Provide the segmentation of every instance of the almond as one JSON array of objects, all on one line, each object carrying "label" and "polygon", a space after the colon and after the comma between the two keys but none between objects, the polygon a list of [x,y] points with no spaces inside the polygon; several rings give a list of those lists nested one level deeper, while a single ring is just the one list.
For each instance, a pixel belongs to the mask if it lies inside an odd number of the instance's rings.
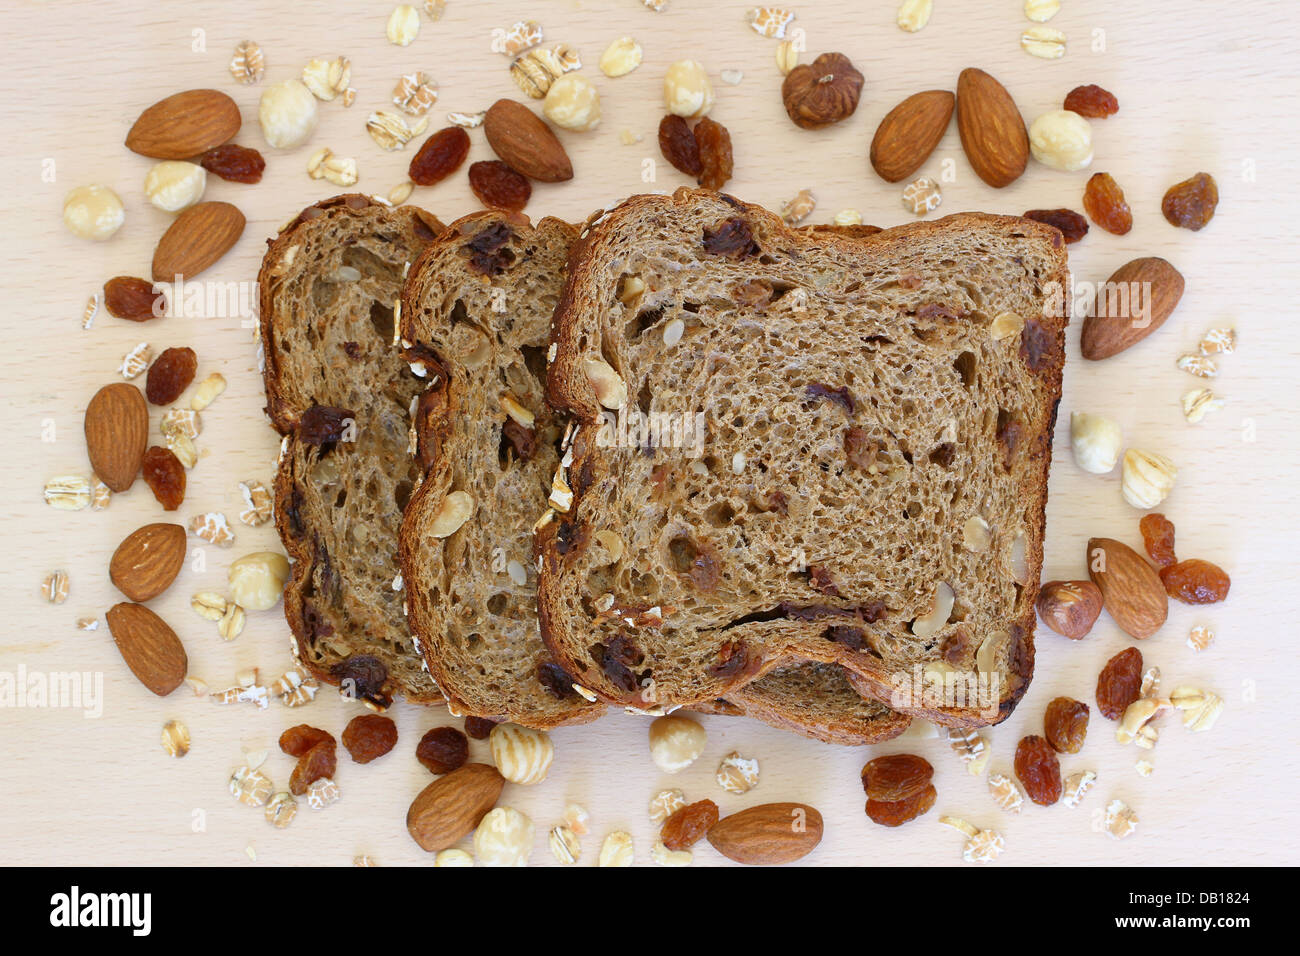
[{"label": "almond", "polygon": [[1099,360],[1118,354],[1151,334],[1169,318],[1183,295],[1185,284],[1183,276],[1165,258],[1145,257],[1130,261],[1118,269],[1098,291],[1093,313],[1084,320],[1081,336],[1081,352],[1086,359]]},{"label": "almond", "polygon": [[140,470],[143,456],[147,444],[149,423],[147,404],[139,389],[130,383],[116,383],[101,388],[92,398],[85,413],[84,430],[88,455],[95,473],[113,492],[124,492],[130,488]]},{"label": "almond", "polygon": [[487,111],[483,126],[490,146],[502,161],[521,174],[539,182],[562,182],[573,178],[572,164],[562,145],[546,123],[524,105],[513,100],[503,99],[498,101]]},{"label": "almond", "polygon": [[1121,629],[1134,638],[1144,639],[1157,632],[1166,620],[1168,612],[1168,598],[1159,576],[1149,563],[1133,549],[1122,543],[1108,538],[1092,538],[1088,544],[1087,561],[1091,580],[1100,590],[1106,610]]},{"label": "almond", "polygon": [[224,202],[209,201],[192,206],[181,213],[163,235],[156,246],[152,266],[152,277],[155,282],[173,282],[178,275],[187,279],[202,272],[223,256],[238,240],[245,226],[245,217],[235,206]]},{"label": "almond", "polygon": [[183,563],[186,553],[186,532],[184,526],[168,523],[152,523],[139,528],[126,537],[117,548],[110,562],[109,573],[113,584],[132,601],[143,602],[152,599],[167,589],[175,579]]},{"label": "almond", "polygon": [[438,778],[420,792],[410,806],[406,819],[408,830],[415,841],[424,851],[435,852],[450,847],[477,827],[482,818],[493,808],[505,784],[505,779],[494,766],[478,763],[469,763],[454,771]]},{"label": "almond", "polygon": [[136,121],[127,135],[126,146],[138,154],[162,160],[183,160],[190,159],[233,138],[242,125],[239,108],[233,99],[221,91],[210,89],[196,89],[173,94],[147,108]]},{"label": "almond", "polygon": [[951,92],[944,90],[929,90],[912,95],[893,108],[879,124],[871,145],[870,161],[876,172],[888,182],[898,182],[910,176],[919,169],[941,140],[953,113],[956,98]]},{"label": "almond", "polygon": [[988,184],[996,188],[1002,188],[1014,182],[1025,170],[1030,153],[1029,138],[1023,119],[1010,94],[995,78],[978,68],[966,68],[959,76],[956,106],[958,129],[963,149],[976,173]]},{"label": "almond", "polygon": [[1090,581],[1052,581],[1042,585],[1036,604],[1039,614],[1047,626],[1057,633],[1074,640],[1082,639],[1089,633],[1103,607],[1103,597],[1099,588]]},{"label": "almond", "polygon": [[812,851],[822,839],[823,823],[821,814],[812,807],[796,803],[772,803],[752,807],[724,818],[710,828],[707,834],[708,841],[723,855],[735,861],[748,864],[780,864],[798,860]]},{"label": "almond", "polygon": [[166,696],[184,681],[188,666],[187,655],[177,635],[160,617],[143,605],[130,603],[118,603],[105,614],[108,626],[123,658],[135,676],[151,691],[159,696]]}]

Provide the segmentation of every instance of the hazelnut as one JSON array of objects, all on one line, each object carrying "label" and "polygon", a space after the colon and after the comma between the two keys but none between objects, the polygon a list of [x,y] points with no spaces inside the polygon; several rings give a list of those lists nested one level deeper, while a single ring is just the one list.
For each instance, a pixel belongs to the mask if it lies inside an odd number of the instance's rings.
[{"label": "hazelnut", "polygon": [[1099,588],[1089,580],[1051,581],[1042,586],[1036,604],[1038,612],[1045,624],[1055,632],[1073,640],[1080,640],[1088,634],[1098,617],[1103,606],[1103,597]]},{"label": "hazelnut", "polygon": [[517,867],[526,865],[532,850],[534,828],[531,819],[522,813],[510,807],[496,807],[488,812],[482,819],[474,833],[473,842],[474,850],[480,865],[492,867]]},{"label": "hazelnut", "polygon": [[241,558],[232,563],[227,574],[232,602],[246,610],[259,611],[270,609],[277,603],[290,572],[289,562],[284,555],[274,552],[255,552]]},{"label": "hazelnut", "polygon": [[300,79],[290,79],[267,87],[260,98],[258,115],[263,134],[268,144],[275,148],[290,149],[305,143],[315,130],[318,118],[317,99]]},{"label": "hazelnut", "polygon": [[1067,110],[1054,110],[1043,114],[1034,120],[1029,129],[1030,148],[1034,158],[1048,167],[1066,171],[1076,171],[1091,165],[1093,153],[1091,126],[1087,119],[1075,112]]},{"label": "hazelnut", "polygon": [[166,161],[155,164],[145,178],[144,191],[151,204],[165,212],[177,212],[195,203],[202,197],[206,182],[206,172],[202,166],[185,161]]},{"label": "hazelnut", "polygon": [[546,732],[508,723],[500,723],[492,728],[489,738],[493,761],[501,775],[511,782],[526,785],[539,783],[545,780],[554,756],[554,748],[549,736]]},{"label": "hazelnut", "polygon": [[1178,470],[1167,456],[1129,448],[1124,454],[1122,469],[1122,494],[1126,501],[1136,508],[1145,510],[1156,507],[1167,497],[1174,485]]},{"label": "hazelnut", "polygon": [[592,130],[599,124],[601,116],[599,95],[594,85],[580,74],[572,73],[561,76],[553,82],[544,99],[543,112],[556,125],[569,130],[582,132]]},{"label": "hazelnut", "polygon": [[458,849],[447,849],[438,852],[435,857],[433,866],[438,867],[474,867],[473,857],[468,852]]},{"label": "hazelnut", "polygon": [[670,65],[664,78],[664,94],[667,111],[671,114],[688,118],[701,118],[709,112],[714,102],[714,93],[711,82],[702,64],[693,60],[681,60]]},{"label": "hazelnut", "polygon": [[1085,471],[1096,474],[1110,473],[1117,461],[1122,443],[1122,433],[1119,424],[1107,418],[1075,411],[1071,416],[1071,444],[1076,463]]},{"label": "hazelnut", "polygon": [[676,773],[691,765],[703,752],[707,739],[706,731],[699,723],[688,718],[674,715],[656,718],[651,724],[649,730],[649,744],[652,760],[665,773]]},{"label": "hazelnut", "polygon": [[782,86],[783,101],[787,112],[794,123],[804,129],[820,129],[850,117],[856,110],[865,79],[847,57],[839,53],[824,53],[810,64],[796,66],[787,75]]},{"label": "hazelnut", "polygon": [[100,241],[108,239],[120,228],[124,220],[124,206],[119,196],[111,188],[101,185],[89,185],[75,188],[68,193],[64,200],[63,219],[66,226],[76,237]]}]

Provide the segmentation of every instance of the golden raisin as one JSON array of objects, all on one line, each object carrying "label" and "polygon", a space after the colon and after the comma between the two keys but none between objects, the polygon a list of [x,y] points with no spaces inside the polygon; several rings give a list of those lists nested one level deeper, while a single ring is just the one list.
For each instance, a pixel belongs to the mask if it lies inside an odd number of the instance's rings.
[{"label": "golden raisin", "polygon": [[341,738],[344,746],[348,751],[354,762],[363,764],[389,753],[397,743],[398,735],[396,725],[391,718],[377,714],[363,714],[352,718],[344,730]]},{"label": "golden raisin", "polygon": [[531,184],[524,176],[499,160],[477,162],[471,165],[468,173],[470,186],[475,195],[485,206],[517,212],[524,208],[531,196]]},{"label": "golden raisin", "polygon": [[1141,652],[1136,647],[1130,647],[1112,657],[1099,674],[1096,691],[1096,698],[1099,710],[1104,717],[1113,720],[1119,719],[1128,706],[1138,699],[1141,687],[1143,660]]},{"label": "golden raisin", "polygon": [[1031,735],[1020,740],[1015,753],[1014,762],[1015,773],[1031,800],[1040,805],[1049,806],[1057,802],[1062,795],[1062,782],[1057,754],[1049,742],[1041,736]]},{"label": "golden raisin", "polygon": [[1162,211],[1167,221],[1176,226],[1199,232],[1213,217],[1219,198],[1216,181],[1207,173],[1198,173],[1191,178],[1175,185],[1166,192],[1162,202]]},{"label": "golden raisin", "polygon": [[937,791],[933,785],[926,785],[922,790],[905,799],[897,801],[883,801],[868,799],[865,809],[867,816],[874,822],[883,826],[894,827],[899,826],[928,812],[933,806],[937,797]]},{"label": "golden raisin", "polygon": [[155,405],[168,405],[175,401],[192,382],[197,368],[197,358],[195,352],[187,347],[165,349],[149,368],[146,380],[146,396],[149,402]]},{"label": "golden raisin", "polygon": [[1216,603],[1226,599],[1230,588],[1230,578],[1222,568],[1208,561],[1190,558],[1162,568],[1158,572],[1168,595],[1186,604],[1199,605]]},{"label": "golden raisin", "polygon": [[733,170],[733,154],[731,138],[725,127],[705,116],[696,126],[694,133],[699,150],[701,169],[697,182],[702,187],[719,191],[731,177]]},{"label": "golden raisin", "polygon": [[166,511],[175,511],[184,500],[186,485],[185,469],[174,453],[169,449],[158,446],[151,446],[145,452],[142,462],[142,474],[155,497]]},{"label": "golden raisin", "polygon": [[105,309],[115,317],[132,321],[141,322],[162,316],[166,305],[165,297],[159,292],[155,291],[152,283],[140,278],[125,276],[118,276],[110,279],[103,287]]},{"label": "golden raisin", "polygon": [[261,180],[265,167],[265,161],[260,152],[255,149],[233,144],[224,144],[208,151],[201,156],[199,162],[204,169],[224,180],[248,184],[256,184]]},{"label": "golden raisin", "polygon": [[922,757],[911,754],[893,754],[875,758],[866,764],[861,773],[862,783],[867,796],[875,801],[890,802],[902,800],[913,796],[922,790],[930,783],[933,773],[933,766]]},{"label": "golden raisin", "polygon": [[289,787],[291,793],[299,796],[305,794],[312,783],[319,779],[334,776],[337,768],[337,762],[335,742],[332,738],[316,745],[301,755],[291,775]]},{"label": "golden raisin", "polygon": [[408,171],[409,180],[419,186],[431,186],[446,178],[464,163],[470,148],[470,137],[462,127],[450,126],[431,135],[411,160]]},{"label": "golden raisin", "polygon": [[1121,188],[1109,173],[1096,173],[1089,179],[1084,192],[1083,203],[1086,213],[1098,226],[1115,235],[1125,235],[1131,230],[1133,223],[1132,213]]},{"label": "golden raisin", "polygon": [[438,727],[430,730],[422,738],[416,750],[417,760],[433,774],[440,775],[452,772],[465,764],[468,758],[468,741],[465,735],[451,727]]},{"label": "golden raisin", "polygon": [[1079,241],[1089,232],[1089,226],[1086,220],[1081,214],[1065,208],[1049,209],[1030,210],[1024,213],[1024,217],[1055,227],[1062,233],[1066,244],[1071,244]]},{"label": "golden raisin", "polygon": [[304,724],[300,724],[292,727],[283,732],[279,739],[279,745],[282,751],[290,756],[299,757],[317,745],[323,742],[333,743],[334,739],[332,735],[321,729]]},{"label": "golden raisin", "polygon": [[662,155],[675,169],[692,176],[699,176],[702,171],[700,152],[695,135],[684,118],[669,113],[660,122],[658,133],[658,142]]},{"label": "golden raisin", "polygon": [[705,799],[680,808],[666,819],[661,830],[661,841],[668,850],[677,851],[688,849],[705,836],[707,832],[719,820],[719,807],[711,800]]},{"label": "golden raisin", "polygon": [[1144,542],[1145,549],[1152,560],[1159,568],[1166,568],[1177,561],[1174,550],[1175,532],[1173,523],[1161,513],[1149,513],[1140,520],[1139,526]]},{"label": "golden raisin", "polygon": [[1118,100],[1114,95],[1098,85],[1091,84],[1075,87],[1064,99],[1063,109],[1075,112],[1087,118],[1094,119],[1104,118],[1114,114],[1119,110]]},{"label": "golden raisin", "polygon": [[1046,738],[1053,748],[1060,753],[1079,753],[1086,738],[1090,709],[1085,703],[1065,697],[1057,697],[1050,702],[1046,710],[1044,721]]}]

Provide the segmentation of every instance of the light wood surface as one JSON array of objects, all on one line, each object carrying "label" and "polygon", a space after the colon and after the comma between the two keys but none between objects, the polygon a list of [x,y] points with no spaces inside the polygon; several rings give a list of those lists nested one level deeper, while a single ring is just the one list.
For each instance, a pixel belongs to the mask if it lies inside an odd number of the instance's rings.
[{"label": "light wood surface", "polygon": [[[710,745],[699,763],[674,778],[660,774],[647,757],[646,720],[618,714],[591,726],[555,731],[556,763],[543,786],[508,788],[502,801],[531,815],[538,830],[533,863],[552,864],[545,837],[570,800],[592,812],[582,863],[590,864],[606,831],[630,829],[644,864],[654,838],[644,807],[654,791],[671,785],[732,811],[760,801],[803,800],[823,810],[827,836],[808,864],[960,865],[961,836],[936,822],[949,813],[1005,833],[1005,863],[1235,864],[1294,861],[1288,830],[1297,773],[1294,631],[1296,417],[1295,234],[1294,5],[1065,0],[1052,25],[1069,35],[1069,54],[1050,63],[1020,51],[1021,0],[936,0],[930,25],[913,36],[894,25],[894,2],[797,2],[809,53],[844,51],[867,76],[862,104],[852,120],[820,133],[795,130],[782,111],[772,42],[741,22],[746,3],[675,0],[659,15],[634,0],[456,1],[405,50],[384,41],[390,3],[49,2],[5,3],[0,34],[6,73],[0,285],[5,293],[2,392],[9,437],[0,459],[0,591],[5,603],[0,672],[89,671],[103,675],[102,716],[65,708],[0,709],[0,841],[7,864],[200,864],[260,864],[345,863],[366,852],[383,864],[429,865],[402,825],[408,801],[430,778],[411,756],[422,732],[450,720],[444,710],[397,705],[398,751],[367,767],[340,756],[341,803],[277,831],[225,790],[243,749],[272,751],[264,767],[282,787],[292,764],[274,745],[285,727],[304,720],[338,734],[354,711],[328,691],[306,709],[222,707],[180,691],[160,701],[128,674],[105,628],[84,634],[73,625],[119,600],[106,575],[109,554],[128,531],[161,515],[142,481],[102,513],[53,511],[40,501],[47,477],[88,471],[80,425],[86,402],[137,342],[195,347],[202,375],[221,370],[231,387],[207,412],[181,520],[205,510],[239,511],[238,479],[272,477],[278,441],[265,422],[252,336],[236,317],[167,318],[141,327],[100,314],[90,332],[79,328],[84,302],[112,274],[146,274],[153,246],[170,218],[147,204],[140,185],[151,163],[120,145],[140,109],[179,89],[210,86],[229,91],[244,112],[240,141],[267,153],[268,175],[255,187],[210,180],[206,197],[237,203],[249,221],[239,245],[202,279],[252,282],[268,235],[303,206],[333,191],[305,174],[306,157],[320,144],[359,161],[362,190],[384,194],[402,180],[412,151],[382,153],[362,129],[404,71],[424,69],[441,84],[434,129],[448,110],[480,111],[500,96],[518,96],[490,33],[524,15],[543,23],[547,39],[577,46],[602,96],[604,120],[592,134],[561,134],[577,170],[572,183],[536,187],[528,212],[578,218],[627,194],[685,183],[657,154],[663,69],[683,56],[706,63],[718,93],[713,116],[732,130],[737,166],[729,191],[775,208],[805,186],[818,197],[817,222],[850,205],[882,227],[905,221],[899,186],[885,185],[867,167],[867,146],[879,118],[908,93],[954,86],[959,69],[977,64],[1002,79],[1030,121],[1079,83],[1099,83],[1119,95],[1119,116],[1094,123],[1097,169],[1115,174],[1134,209],[1135,228],[1121,239],[1095,229],[1070,251],[1076,280],[1098,282],[1135,255],[1167,256],[1187,277],[1187,293],[1173,319],[1147,342],[1106,363],[1084,363],[1073,323],[1048,510],[1046,578],[1082,577],[1086,538],[1106,534],[1138,545],[1137,513],[1120,499],[1118,475],[1088,476],[1070,459],[1068,413],[1080,409],[1118,418],[1128,443],[1171,455],[1181,472],[1164,510],[1177,523],[1180,554],[1217,560],[1235,579],[1228,603],[1199,610],[1174,604],[1166,628],[1140,646],[1168,684],[1199,684],[1225,697],[1225,714],[1211,733],[1190,735],[1168,718],[1155,752],[1121,747],[1095,709],[1088,744],[1064,769],[1096,768],[1100,783],[1079,809],[1030,807],[1005,817],[941,739],[894,742],[875,751],[918,751],[935,764],[939,803],[925,819],[892,832],[865,820],[857,772],[873,750],[824,746],[746,721],[704,717]],[[288,665],[288,632],[279,609],[250,615],[244,635],[228,645],[186,606],[194,590],[224,588],[228,561],[249,551],[279,547],[273,530],[237,524],[234,549],[208,548],[152,606],[181,633],[195,674],[219,689],[250,665],[273,677]],[[350,55],[357,104],[326,103],[311,145],[287,153],[265,148],[255,117],[260,88],[235,85],[226,69],[235,43],[251,37],[264,46],[268,82],[294,76],[312,55]],[[992,769],[1009,771],[1016,740],[1040,730],[1044,706],[1058,694],[1091,702],[1098,668],[1129,641],[1105,617],[1081,644],[1039,629],[1035,683],[1013,716],[994,731]],[[1087,172],[1063,174],[1034,163],[1013,187],[995,192],[974,177],[952,126],[923,172],[946,178],[942,211],[1079,207]],[[1173,366],[1209,326],[1236,325],[1241,344],[1213,385],[1229,405],[1196,427],[1183,422],[1178,396],[1200,383]],[[127,203],[127,225],[102,245],[74,239],[59,221],[64,193],[92,181],[113,186]],[[1158,211],[1164,189],[1202,169],[1217,177],[1222,198],[1216,220],[1198,235],[1168,226]],[[747,797],[724,794],[711,779],[718,760],[732,749],[761,760],[762,784]],[[631,76],[608,80],[595,66],[604,45],[625,33],[641,41],[646,60]],[[477,207],[462,174],[412,199],[448,221]],[[1140,814],[1138,835],[1120,844],[1097,830],[1101,807],[1117,796]],[[194,749],[179,762],[162,753],[158,731],[172,717],[189,724]],[[42,602],[39,583],[55,567],[69,571],[72,596],[59,607]],[[1193,623],[1213,626],[1216,644],[1197,655],[1184,642]],[[1157,769],[1143,780],[1133,766],[1144,755]],[[696,864],[726,863],[706,844]],[[470,159],[490,158],[480,130]],[[738,86],[721,81],[721,70],[744,71]],[[643,139],[621,145],[624,128]]]}]

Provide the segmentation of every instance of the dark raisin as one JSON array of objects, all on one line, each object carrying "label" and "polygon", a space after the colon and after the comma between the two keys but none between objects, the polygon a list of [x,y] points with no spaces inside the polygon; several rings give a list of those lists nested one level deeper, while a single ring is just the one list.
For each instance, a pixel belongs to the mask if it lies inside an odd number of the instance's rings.
[{"label": "dark raisin", "polygon": [[1142,654],[1136,647],[1130,647],[1112,657],[1099,674],[1096,691],[1096,699],[1100,713],[1108,719],[1118,720],[1130,704],[1137,700],[1140,694],[1143,664]]},{"label": "dark raisin", "polygon": [[1062,784],[1059,761],[1056,752],[1048,741],[1041,736],[1032,735],[1024,738],[1018,744],[1014,759],[1014,771],[1032,802],[1046,806],[1054,804],[1061,798]]},{"label": "dark raisin", "polygon": [[1058,229],[1062,234],[1066,244],[1072,244],[1081,240],[1089,232],[1089,224],[1083,215],[1066,208],[1042,209],[1030,210],[1024,213],[1024,217],[1040,222]]},{"label": "dark raisin", "polygon": [[827,640],[846,647],[854,651],[861,651],[866,645],[865,633],[861,628],[839,625],[827,627],[823,635]]},{"label": "dark raisin", "polygon": [[199,163],[206,170],[224,180],[248,184],[256,184],[261,180],[266,164],[261,154],[255,149],[233,144],[225,144],[209,150],[200,157]]},{"label": "dark raisin", "polygon": [[518,460],[523,461],[530,461],[537,450],[537,439],[534,429],[521,425],[512,418],[507,417],[503,427],[503,434],[513,449]]},{"label": "dark raisin", "polygon": [[738,260],[757,255],[761,249],[754,238],[748,222],[738,216],[723,221],[714,227],[706,227],[703,232],[703,245],[706,252],[712,254]]},{"label": "dark raisin", "polygon": [[743,641],[726,641],[718,648],[718,661],[709,667],[708,671],[710,675],[720,678],[729,678],[745,672],[751,663],[748,649]]},{"label": "dark raisin", "polygon": [[1036,372],[1052,367],[1057,361],[1061,351],[1055,334],[1034,319],[1027,319],[1022,330],[1019,351],[1020,356],[1030,370]]},{"label": "dark raisin", "polygon": [[[468,758],[468,741],[465,735],[451,727],[439,727],[428,731],[422,738],[416,750],[417,760],[433,774],[440,775],[452,772],[465,764]],[[485,733],[480,739],[484,739],[490,732],[490,725]],[[476,720],[481,718],[468,718]]]},{"label": "dark raisin", "polygon": [[661,119],[658,132],[658,139],[660,150],[664,157],[675,168],[681,172],[693,176],[699,176],[702,171],[699,147],[694,134],[684,118],[670,114]]},{"label": "dark raisin", "polygon": [[607,679],[621,690],[627,693],[636,693],[639,689],[639,685],[635,676],[629,668],[609,652],[605,644],[596,644],[592,649],[593,658]]},{"label": "dark raisin", "polygon": [[318,446],[343,439],[355,426],[355,413],[350,410],[329,406],[313,405],[302,413],[297,430],[298,438],[306,444]]},{"label": "dark raisin", "polygon": [[842,386],[835,388],[819,383],[815,383],[805,387],[805,394],[811,399],[825,399],[842,408],[851,417],[855,410],[855,401],[847,386]]},{"label": "dark raisin", "polygon": [[197,358],[195,352],[187,347],[166,349],[158,356],[148,370],[146,382],[146,396],[151,404],[166,405],[175,401],[192,382],[197,368]]},{"label": "dark raisin", "polygon": [[468,736],[477,740],[483,740],[488,738],[492,729],[498,723],[488,718],[473,716],[465,717],[465,731]]},{"label": "dark raisin", "polygon": [[809,586],[817,592],[830,596],[839,596],[840,592],[831,574],[825,567],[818,565],[808,567]]},{"label": "dark raisin", "polygon": [[388,678],[388,668],[375,657],[368,655],[353,655],[331,667],[331,675],[339,680],[340,693],[347,698],[367,701],[386,709],[392,702],[391,694],[387,686]]},{"label": "dark raisin", "polygon": [[460,167],[467,157],[470,147],[470,137],[462,127],[450,126],[431,135],[411,160],[408,170],[409,180],[419,186],[432,186],[444,179]]},{"label": "dark raisin", "polygon": [[376,714],[363,714],[352,718],[344,729],[342,736],[342,743],[356,763],[365,764],[390,752],[397,743],[398,733],[394,721],[388,717]]},{"label": "dark raisin", "polygon": [[526,177],[499,160],[476,162],[470,166],[468,175],[470,186],[475,195],[485,206],[515,212],[522,211],[531,197],[531,185]]},{"label": "dark raisin", "polygon": [[142,471],[144,479],[165,511],[175,511],[184,500],[186,485],[185,469],[172,450],[158,446],[151,446],[145,452],[142,462]]},{"label": "dark raisin", "polygon": [[574,681],[570,675],[556,664],[549,661],[543,661],[536,666],[536,677],[549,694],[557,699],[563,700],[575,696],[576,692],[573,688]]},{"label": "dark raisin", "polygon": [[514,237],[513,233],[506,224],[498,222],[484,228],[465,244],[471,267],[482,275],[497,276],[513,263],[514,257],[507,245]]}]

